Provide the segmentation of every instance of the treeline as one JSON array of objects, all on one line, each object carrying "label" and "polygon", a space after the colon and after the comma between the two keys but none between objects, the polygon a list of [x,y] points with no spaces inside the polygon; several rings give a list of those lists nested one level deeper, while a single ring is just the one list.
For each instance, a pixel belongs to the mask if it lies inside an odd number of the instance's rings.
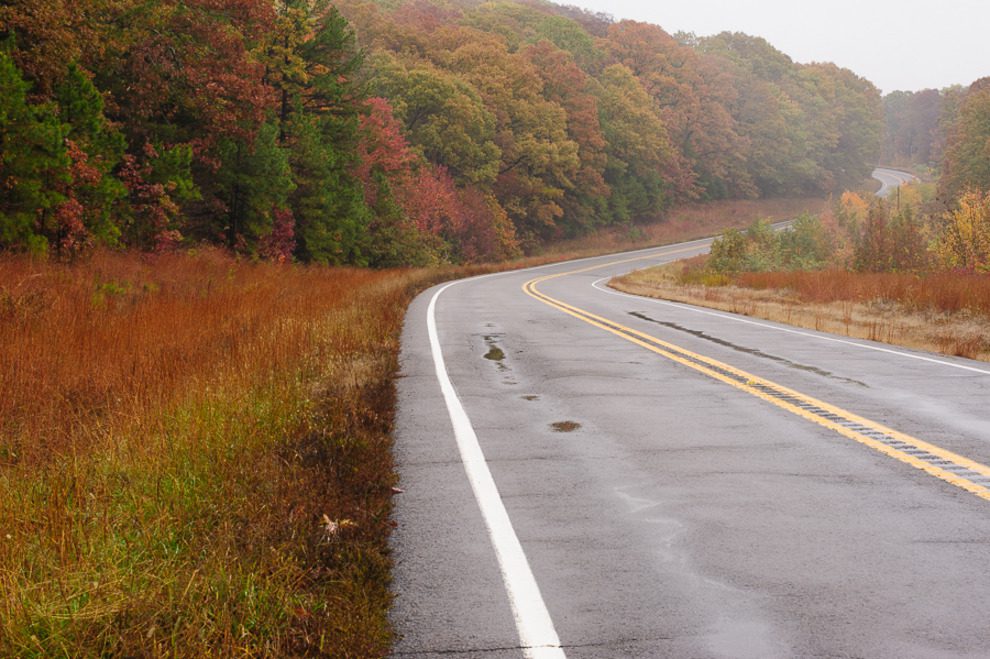
[{"label": "treeline", "polygon": [[981,78],[968,88],[952,87],[941,90],[928,89],[917,92],[893,92],[883,98],[887,129],[884,140],[883,156],[884,162],[906,165],[922,165],[930,167],[939,175],[939,191],[943,201],[951,205],[967,191],[990,191],[990,78]]},{"label": "treeline", "polygon": [[0,249],[72,254],[94,244],[160,250],[203,240],[263,258],[379,266],[505,258],[559,237],[580,234],[604,225],[661,217],[669,207],[687,201],[840,191],[866,178],[880,151],[883,107],[874,85],[831,64],[798,65],[761,39],[731,33],[703,39],[542,2],[407,1],[237,0],[7,0],[0,8]]},{"label": "treeline", "polygon": [[745,231],[731,230],[714,241],[704,274],[721,276],[705,283],[727,283],[728,276],[751,272],[834,270],[870,273],[906,272],[920,274],[950,272],[960,275],[985,275],[990,272],[990,192],[966,191],[948,208],[933,202],[934,187],[913,184],[904,188],[897,201],[876,199],[869,203],[853,192],[845,192],[833,205],[833,210],[821,217],[806,215],[797,219],[789,231],[774,231],[768,222],[758,222]]}]

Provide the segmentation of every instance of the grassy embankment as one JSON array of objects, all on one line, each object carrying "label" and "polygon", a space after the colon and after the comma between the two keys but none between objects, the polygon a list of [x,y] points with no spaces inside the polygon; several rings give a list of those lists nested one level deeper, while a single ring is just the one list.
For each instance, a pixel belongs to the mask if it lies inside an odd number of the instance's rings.
[{"label": "grassy embankment", "polygon": [[701,258],[638,271],[612,280],[611,285],[625,292],[692,304],[843,335],[947,354],[990,361],[990,276],[941,273],[922,276],[909,273],[864,273],[843,271],[742,273],[716,285],[706,285]]},{"label": "grassy embankment", "polygon": [[[196,253],[149,257],[99,252],[71,266],[12,257],[0,259],[0,575],[0,656],[299,655],[370,657],[386,654],[392,641],[387,619],[390,564],[387,548],[394,474],[390,450],[399,333],[407,301],[430,283],[479,271],[466,269],[374,271],[252,264],[206,249]],[[687,211],[664,224],[631,232],[613,231],[555,248],[551,254],[511,265],[525,265],[622,248],[682,240],[749,223],[757,216],[794,213],[793,204],[746,204],[733,212],[733,205]]]}]

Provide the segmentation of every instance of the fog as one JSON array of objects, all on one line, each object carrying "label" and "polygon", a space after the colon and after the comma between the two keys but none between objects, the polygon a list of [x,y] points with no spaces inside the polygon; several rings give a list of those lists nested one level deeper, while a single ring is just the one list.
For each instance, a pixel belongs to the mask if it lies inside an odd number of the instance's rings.
[{"label": "fog", "polygon": [[563,3],[610,14],[617,19],[627,18],[655,23],[672,33],[683,31],[705,36],[727,30],[761,36],[799,62],[830,61],[850,69],[870,80],[884,91],[940,88],[955,84],[967,85],[978,78],[990,75],[990,47],[987,40],[987,28],[990,24],[990,2],[975,0],[947,0],[937,3],[914,0],[855,0],[832,0],[815,4],[783,0],[693,0],[689,2],[649,2],[642,0],[557,0]]}]

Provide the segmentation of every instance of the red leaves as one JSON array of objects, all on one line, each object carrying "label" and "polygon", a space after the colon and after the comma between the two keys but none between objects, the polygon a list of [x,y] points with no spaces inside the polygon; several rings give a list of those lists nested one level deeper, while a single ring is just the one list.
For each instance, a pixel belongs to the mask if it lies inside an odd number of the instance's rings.
[{"label": "red leaves", "polygon": [[278,263],[285,263],[290,261],[296,245],[295,236],[295,219],[291,210],[274,208],[272,212],[274,217],[272,232],[261,240],[259,247],[259,253],[262,258]]},{"label": "red leaves", "polygon": [[99,184],[102,177],[101,171],[88,164],[89,157],[79,146],[77,143],[68,139],[65,141],[67,152],[71,160],[71,165],[70,172],[74,185],[85,185],[94,187]]},{"label": "red leaves", "polygon": [[468,261],[503,258],[515,255],[518,248],[513,225],[494,197],[472,188],[458,189],[447,170],[425,161],[411,149],[388,101],[382,98],[368,99],[368,113],[361,118],[356,175],[364,185],[366,201],[373,208],[380,200],[379,176],[387,182],[389,196],[401,210],[403,219],[422,235],[438,237],[450,243],[461,259]]},{"label": "red leaves", "polygon": [[145,158],[141,163],[135,156],[128,154],[123,157],[123,164],[119,175],[121,180],[130,193],[132,209],[136,222],[144,226],[139,233],[146,238],[150,237],[151,242],[150,247],[157,253],[168,251],[175,247],[182,238],[181,232],[171,226],[172,220],[179,212],[179,208],[171,198],[165,186],[151,181],[153,174],[152,159],[158,156],[152,145],[146,144],[144,148]]},{"label": "red leaves", "polygon": [[70,254],[78,251],[85,246],[88,236],[83,220],[85,213],[85,209],[75,197],[71,197],[56,208],[55,213],[55,219],[57,227],[57,234],[59,239],[58,246],[59,250]]},{"label": "red leaves", "polygon": [[364,184],[367,203],[371,206],[375,205],[378,194],[377,186],[372,179],[372,174],[378,172],[388,175],[407,175],[417,156],[410,150],[408,142],[402,133],[401,123],[394,117],[391,106],[385,98],[369,98],[366,104],[368,112],[361,117],[359,126],[360,138],[357,149],[358,163],[354,173]]},{"label": "red leaves", "polygon": [[195,117],[197,131],[187,140],[194,145],[197,156],[206,157],[220,138],[226,136],[248,139],[275,104],[274,91],[265,83],[263,67],[250,52],[252,38],[258,38],[274,21],[274,13],[265,3],[254,0],[190,0],[183,3],[166,3],[144,24],[135,26],[133,42],[123,45],[122,55],[125,66],[121,73],[127,89],[116,98],[140,119],[183,123]]}]

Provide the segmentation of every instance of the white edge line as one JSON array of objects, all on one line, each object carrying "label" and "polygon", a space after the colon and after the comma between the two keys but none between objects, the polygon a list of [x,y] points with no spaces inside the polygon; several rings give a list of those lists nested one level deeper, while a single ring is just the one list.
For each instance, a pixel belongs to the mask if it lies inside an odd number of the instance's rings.
[{"label": "white edge line", "polygon": [[597,280],[591,284],[596,289],[605,293],[677,308],[702,314],[721,318],[809,338],[851,346],[945,366],[986,375],[990,375],[990,370],[973,367],[924,356],[839,338],[822,335],[760,322],[726,313],[709,310],[682,303],[673,302],[650,297],[629,294],[600,286],[601,282],[613,278],[609,276]]},{"label": "white edge line", "polygon": [[437,300],[445,290],[465,280],[447,283],[432,296],[427,311],[427,323],[429,339],[436,373],[452,424],[457,444],[464,467],[490,536],[497,558],[514,617],[524,655],[532,659],[565,659],[566,655],[560,645],[560,641],[525,554],[512,525],[479,443],[477,436],[447,372],[439,341],[435,313]]}]

